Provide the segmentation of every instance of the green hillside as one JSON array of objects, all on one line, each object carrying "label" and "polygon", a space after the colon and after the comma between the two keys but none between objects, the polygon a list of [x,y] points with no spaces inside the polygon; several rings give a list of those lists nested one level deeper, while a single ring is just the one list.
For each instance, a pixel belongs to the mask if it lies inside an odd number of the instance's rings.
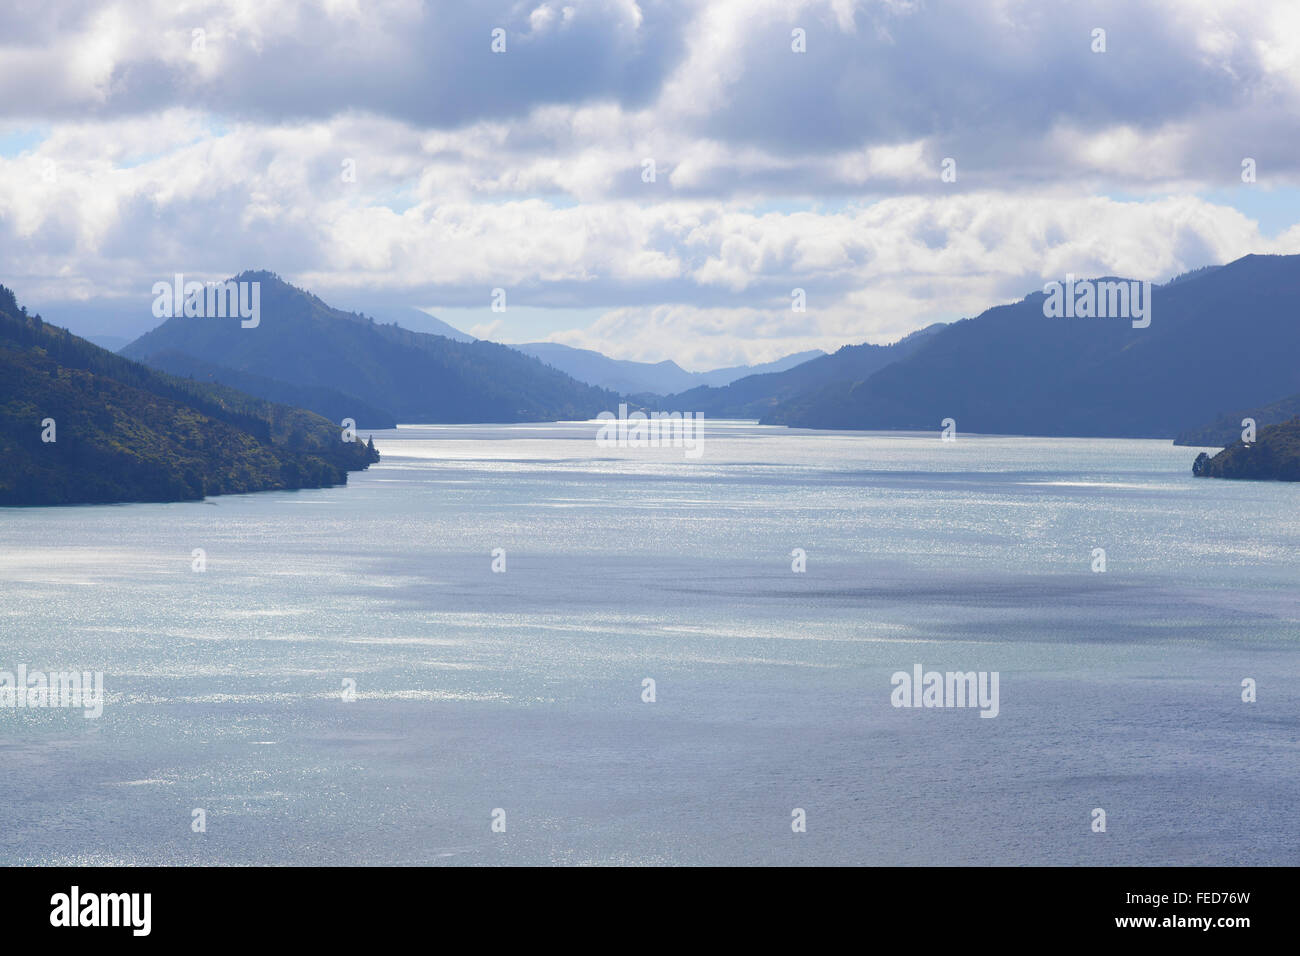
[{"label": "green hillside", "polygon": [[[348,471],[363,468],[379,458],[372,446],[342,442],[339,425],[309,412],[256,399],[229,388],[175,378],[130,361],[26,313],[10,290],[0,285],[0,506],[198,499],[211,495],[344,484]],[[41,439],[48,419],[54,420],[52,443]]]},{"label": "green hillside", "polygon": [[1193,474],[1198,477],[1212,477],[1234,479],[1254,479],[1288,481],[1300,481],[1300,415],[1287,422],[1268,426],[1258,429],[1256,442],[1246,445],[1240,440],[1212,457],[1202,451],[1193,465]]}]

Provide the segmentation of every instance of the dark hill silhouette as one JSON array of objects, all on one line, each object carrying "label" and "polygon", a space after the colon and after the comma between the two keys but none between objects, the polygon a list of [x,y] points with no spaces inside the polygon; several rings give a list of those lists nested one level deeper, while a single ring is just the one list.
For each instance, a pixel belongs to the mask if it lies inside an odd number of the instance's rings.
[{"label": "dark hill silhouette", "polygon": [[222,367],[179,352],[165,351],[150,356],[149,364],[153,367],[176,376],[225,385],[272,402],[311,410],[338,424],[348,417],[364,424],[359,427],[375,429],[395,428],[398,421],[392,413],[372,406],[355,397],[325,386],[298,385]]},{"label": "dark hill silhouette", "polygon": [[834,353],[813,358],[786,370],[746,376],[722,387],[698,387],[660,400],[657,404],[661,408],[698,412],[714,418],[763,418],[783,403],[805,400],[831,383],[839,381],[849,384],[866,379],[884,367],[908,355],[944,326],[936,324],[915,332],[896,343],[884,346],[865,344],[843,347]]},{"label": "dark hill silhouette", "polygon": [[[11,291],[0,285],[0,505],[41,505],[196,499],[211,495],[346,484],[347,471],[364,468],[379,457],[370,446],[343,442],[339,426],[312,413],[255,399],[229,388],[175,378],[119,356],[25,312]],[[54,420],[53,442],[42,441],[44,420]]]},{"label": "dark hill silhouette", "polygon": [[1049,318],[1044,316],[1042,292],[941,329],[911,355],[885,367],[862,383],[839,383],[814,397],[790,399],[764,418],[765,422],[819,428],[938,430],[943,418],[955,418],[959,430],[985,433],[1168,438],[1213,419],[1224,409],[1257,406],[1300,390],[1300,323],[1296,319],[1300,292],[1300,256],[1248,256],[1221,267],[1199,270],[1153,289],[1152,321],[1148,328],[1135,328],[1124,318]]},{"label": "dark hill silhouette", "polygon": [[1240,440],[1243,428],[1242,421],[1247,418],[1254,419],[1257,428],[1284,422],[1300,414],[1300,393],[1267,405],[1224,415],[1207,424],[1179,433],[1175,440],[1174,445],[1205,447],[1225,447]]},{"label": "dark hill silhouette", "polygon": [[[498,344],[482,341],[464,342],[378,323],[361,314],[340,311],[269,272],[245,272],[233,281],[260,282],[261,318],[256,328],[244,328],[238,319],[172,317],[122,350],[121,354],[156,366],[178,368],[182,355],[205,364],[207,372],[221,381],[228,371],[250,377],[236,380],[260,395],[258,379],[355,396],[361,402],[352,417],[360,427],[384,427],[389,421],[443,423],[507,422],[586,419],[617,406],[617,395],[583,384],[527,355]],[[312,399],[312,410],[326,407]]]},{"label": "dark hill silhouette", "polygon": [[1247,446],[1240,440],[1212,457],[1202,451],[1193,464],[1193,474],[1198,477],[1292,481],[1300,481],[1300,416],[1285,422],[1264,427],[1258,430],[1255,442]]}]

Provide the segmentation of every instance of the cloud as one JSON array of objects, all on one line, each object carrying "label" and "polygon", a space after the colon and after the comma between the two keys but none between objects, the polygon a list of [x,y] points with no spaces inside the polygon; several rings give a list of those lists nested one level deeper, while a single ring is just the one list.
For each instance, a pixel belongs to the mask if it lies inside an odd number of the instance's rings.
[{"label": "cloud", "polygon": [[[329,298],[465,308],[485,307],[492,287],[508,288],[512,305],[603,312],[588,329],[553,328],[556,339],[625,356],[701,365],[763,360],[798,349],[895,338],[934,319],[972,314],[1065,273],[1109,272],[1154,279],[1254,251],[1298,251],[1295,228],[1270,241],[1227,201],[1265,191],[1293,204],[1300,179],[1300,53],[1293,5],[1159,0],[1055,7],[1013,0],[944,4],[810,0],[419,3],[150,1],[11,6],[0,12],[0,89],[24,91],[0,98],[0,140],[22,144],[0,159],[0,262],[25,301],[133,300],[173,271],[216,279],[249,268],[271,268]],[[808,313],[790,313],[793,287],[807,290]],[[1241,183],[1243,158],[1257,159],[1259,183]],[[1093,28],[1107,30],[1107,52],[1090,51]],[[495,27],[506,29],[506,53],[489,48]],[[790,49],[794,28],[805,30],[807,53]],[[944,158],[955,159],[956,182],[939,178]]]},{"label": "cloud", "polygon": [[489,322],[476,324],[465,330],[470,335],[476,338],[490,340],[497,340],[504,328],[504,324],[503,320],[498,319]]},{"label": "cloud", "polygon": [[[326,117],[349,110],[367,111],[423,126],[453,126],[477,119],[521,116],[538,104],[608,97],[634,105],[652,96],[680,50],[682,15],[674,3],[663,0],[640,5],[629,0],[570,0],[566,4],[529,7],[510,0],[426,3],[409,0],[318,3],[300,0],[272,3],[123,0],[114,3],[74,4],[60,13],[28,4],[28,16],[8,39],[16,48],[0,61],[0,86],[10,90],[23,81],[31,95],[6,98],[0,108],[9,117],[78,117],[139,114],[181,106],[238,118],[274,122]],[[504,30],[505,52],[492,51],[493,30]],[[30,84],[33,76],[48,77],[52,82]]]}]

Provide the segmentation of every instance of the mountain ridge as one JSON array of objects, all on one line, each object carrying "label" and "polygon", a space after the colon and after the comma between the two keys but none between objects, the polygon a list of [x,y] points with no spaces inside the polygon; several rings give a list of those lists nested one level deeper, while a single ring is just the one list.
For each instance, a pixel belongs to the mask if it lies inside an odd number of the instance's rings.
[{"label": "mountain ridge", "polygon": [[594,350],[582,349],[554,342],[534,342],[510,346],[544,362],[587,384],[616,391],[625,395],[669,395],[700,386],[721,387],[748,375],[782,371],[826,354],[817,349],[794,353],[773,361],[750,366],[732,366],[701,372],[689,372],[670,359],[655,363],[612,358]]},{"label": "mountain ridge", "polygon": [[660,399],[659,407],[696,411],[712,417],[762,419],[782,404],[798,400],[825,387],[827,382],[853,382],[862,380],[910,353],[944,326],[936,322],[889,345],[860,344],[843,346],[835,352],[801,363],[783,371],[746,376],[720,388],[703,386]]},{"label": "mountain ridge", "polygon": [[0,506],[197,500],[210,495],[345,485],[348,471],[361,469],[379,458],[372,445],[343,441],[338,426],[309,412],[256,399],[226,387],[203,384],[167,375],[104,349],[19,307],[14,292],[0,285]]},{"label": "mountain ridge", "polygon": [[[388,422],[475,423],[587,419],[617,405],[616,395],[579,382],[531,357],[500,344],[477,340],[465,342],[378,322],[363,313],[336,310],[308,291],[291,285],[272,272],[243,272],[230,281],[260,283],[261,316],[256,328],[241,328],[237,320],[171,317],[121,350],[121,354],[152,365],[186,356],[190,362],[203,362],[214,377],[242,374],[253,388],[260,379],[300,388],[325,389],[355,397],[362,404],[352,416],[360,427],[381,427]],[[364,419],[368,413],[376,416],[374,424]]]},{"label": "mountain ridge", "polygon": [[1191,272],[1152,289],[1152,325],[1135,329],[1127,318],[1048,318],[1043,314],[1044,292],[1034,292],[1013,303],[999,305],[940,330],[913,353],[855,384],[840,383],[813,402],[785,402],[762,419],[765,423],[831,429],[937,429],[944,418],[955,418],[959,430],[981,433],[1054,436],[1170,438],[1215,416],[1222,408],[1251,407],[1300,390],[1300,325],[1289,319],[1300,292],[1300,256],[1247,256],[1225,265]]}]

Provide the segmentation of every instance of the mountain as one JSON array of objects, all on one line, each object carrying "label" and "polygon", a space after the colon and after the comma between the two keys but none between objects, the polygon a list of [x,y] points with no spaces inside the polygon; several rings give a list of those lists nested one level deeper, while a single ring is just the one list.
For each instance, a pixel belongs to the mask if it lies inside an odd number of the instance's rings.
[{"label": "mountain", "polygon": [[408,330],[442,336],[459,342],[474,342],[476,338],[429,314],[420,309],[409,307],[367,307],[365,315],[385,323],[394,323]]},{"label": "mountain", "polygon": [[1199,447],[1225,447],[1239,441],[1243,430],[1242,421],[1247,418],[1254,419],[1257,428],[1284,422],[1300,414],[1300,393],[1267,405],[1221,416],[1207,424],[1178,433],[1174,441],[1175,445]]},{"label": "mountain", "polygon": [[84,336],[87,340],[100,347],[110,351],[117,351],[128,344],[131,340],[125,337],[115,335],[99,334],[89,334]]},{"label": "mountain", "polygon": [[348,415],[364,428],[383,427],[390,422],[467,423],[587,419],[617,406],[617,395],[581,383],[509,347],[483,341],[463,342],[380,323],[362,314],[340,311],[269,272],[245,272],[232,281],[260,284],[260,318],[255,327],[244,327],[240,320],[175,316],[124,348],[121,354],[161,368],[191,367],[227,384],[237,383],[258,395],[301,394],[274,391],[284,386],[332,390],[328,403],[301,392],[306,407],[336,419],[338,394],[355,398],[355,411]]},{"label": "mountain", "polygon": [[149,356],[149,366],[175,376],[228,386],[242,392],[277,403],[311,410],[333,422],[340,423],[345,417],[366,423],[361,427],[375,429],[396,428],[397,422],[392,414],[332,388],[324,386],[297,385],[223,367],[174,351],[162,351]]},{"label": "mountain", "polygon": [[781,372],[813,360],[828,355],[823,350],[814,349],[791,354],[771,362],[722,368],[700,373],[690,373],[697,379],[694,384],[715,387],[723,387],[744,377],[755,375]]},{"label": "mountain", "polygon": [[652,363],[613,359],[595,351],[570,347],[559,343],[537,342],[510,346],[533,357],[581,382],[625,394],[664,394],[665,389],[670,391],[689,386],[684,384],[692,381],[691,375],[672,361]]},{"label": "mountain", "polygon": [[960,430],[985,433],[1168,438],[1217,416],[1224,408],[1251,407],[1300,391],[1300,324],[1295,319],[1295,304],[1300,298],[1300,257],[1250,255],[1218,268],[1201,270],[1151,289],[1150,326],[1136,329],[1126,318],[1047,318],[1044,313],[1045,295],[1040,292],[944,328],[910,356],[885,367],[862,383],[836,385],[811,401],[786,403],[764,418],[767,422],[818,428],[937,430],[944,418],[954,418]]},{"label": "mountain", "polygon": [[784,403],[791,403],[817,393],[830,382],[842,381],[850,384],[865,379],[886,366],[910,354],[944,325],[935,324],[915,332],[896,343],[884,346],[868,344],[843,347],[833,354],[819,356],[783,371],[746,376],[722,387],[699,387],[665,398],[658,403],[661,408],[698,412],[714,418],[764,418]]},{"label": "mountain", "polygon": [[343,442],[339,426],[312,413],[262,401],[227,388],[174,378],[110,352],[20,309],[13,292],[0,285],[0,506],[187,500],[213,495],[346,484],[348,470],[362,469],[379,458],[372,445]]},{"label": "mountain", "polygon": [[1193,474],[1198,477],[1292,481],[1300,481],[1300,416],[1283,423],[1266,426],[1258,430],[1255,443],[1247,445],[1239,440],[1212,457],[1202,451],[1193,464]]},{"label": "mountain", "polygon": [[738,366],[702,372],[688,372],[672,361],[653,363],[613,359],[595,351],[575,348],[558,343],[538,342],[512,346],[583,382],[629,395],[666,395],[705,385],[722,386],[747,375],[787,369],[825,354],[819,350],[796,353],[775,361],[753,366]]}]

